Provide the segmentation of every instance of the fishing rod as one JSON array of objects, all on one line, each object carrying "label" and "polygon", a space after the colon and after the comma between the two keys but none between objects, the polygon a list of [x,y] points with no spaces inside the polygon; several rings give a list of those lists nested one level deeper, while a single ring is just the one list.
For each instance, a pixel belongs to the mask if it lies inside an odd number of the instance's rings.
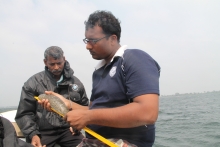
[{"label": "fishing rod", "polygon": [[[83,130],[96,138],[106,144],[110,146],[111,147],[119,147],[117,145],[107,139],[100,135],[95,132],[87,127],[84,127]],[[65,116],[58,111],[51,107],[51,110],[56,113],[62,117],[63,117]],[[38,101],[41,100],[36,96],[33,97]]]}]

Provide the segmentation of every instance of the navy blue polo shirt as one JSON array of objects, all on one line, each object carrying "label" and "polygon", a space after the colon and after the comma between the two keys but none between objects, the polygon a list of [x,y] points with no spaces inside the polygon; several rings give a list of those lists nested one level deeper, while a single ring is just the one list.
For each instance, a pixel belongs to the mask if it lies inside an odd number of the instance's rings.
[{"label": "navy blue polo shirt", "polygon": [[[145,52],[141,50],[137,49],[126,49],[126,46],[122,46],[117,52],[109,64],[106,66],[104,60],[99,64],[93,74],[93,85],[91,99],[92,104],[89,109],[104,108],[110,108],[122,106],[132,102],[132,99],[140,95],[147,94],[159,94],[159,84],[160,68],[156,61],[149,55]],[[93,125],[88,125],[88,127],[106,138],[117,138],[124,139],[139,146],[144,146],[149,145],[146,143],[153,143],[155,136],[155,125],[142,126],[133,128],[116,128],[103,126]],[[88,138],[94,138],[88,134],[87,135]],[[118,119],[123,119],[122,117]]]}]

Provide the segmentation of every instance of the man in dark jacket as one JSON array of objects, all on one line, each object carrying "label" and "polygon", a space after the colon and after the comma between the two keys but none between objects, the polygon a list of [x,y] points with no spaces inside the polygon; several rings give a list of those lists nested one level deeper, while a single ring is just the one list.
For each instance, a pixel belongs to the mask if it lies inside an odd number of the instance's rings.
[{"label": "man in dark jacket", "polygon": [[49,112],[41,107],[34,98],[34,96],[38,96],[46,91],[53,91],[62,95],[66,98],[81,105],[87,106],[89,102],[83,85],[80,80],[73,75],[74,71],[70,68],[70,64],[66,61],[61,48],[56,46],[51,46],[45,50],[44,56],[45,70],[34,75],[27,80],[22,88],[20,100],[15,119],[22,132],[26,138],[27,142],[29,142],[36,147],[40,147],[45,144],[47,147],[51,147],[57,144],[63,147],[73,147],[79,144],[84,136],[80,132],[72,134],[69,129],[70,127],[68,123],[64,121],[62,117],[52,112]]}]

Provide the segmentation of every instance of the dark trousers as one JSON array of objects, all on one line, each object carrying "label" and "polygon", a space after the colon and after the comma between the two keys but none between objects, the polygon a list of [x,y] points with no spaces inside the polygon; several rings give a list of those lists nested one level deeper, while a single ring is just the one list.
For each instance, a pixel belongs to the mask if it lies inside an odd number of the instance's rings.
[{"label": "dark trousers", "polygon": [[75,147],[81,142],[84,137],[80,132],[76,135],[72,135],[69,129],[69,128],[61,128],[59,129],[43,131],[39,131],[41,132],[41,143],[42,145],[46,145],[46,147],[53,147],[56,145],[54,144],[58,144],[62,147]]}]

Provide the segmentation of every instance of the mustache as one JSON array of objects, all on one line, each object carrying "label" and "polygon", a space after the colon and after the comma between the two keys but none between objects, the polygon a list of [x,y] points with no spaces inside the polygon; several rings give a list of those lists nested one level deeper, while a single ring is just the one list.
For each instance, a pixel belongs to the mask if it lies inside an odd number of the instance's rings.
[{"label": "mustache", "polygon": [[63,71],[60,69],[56,70],[51,70],[52,73],[59,73]]}]

